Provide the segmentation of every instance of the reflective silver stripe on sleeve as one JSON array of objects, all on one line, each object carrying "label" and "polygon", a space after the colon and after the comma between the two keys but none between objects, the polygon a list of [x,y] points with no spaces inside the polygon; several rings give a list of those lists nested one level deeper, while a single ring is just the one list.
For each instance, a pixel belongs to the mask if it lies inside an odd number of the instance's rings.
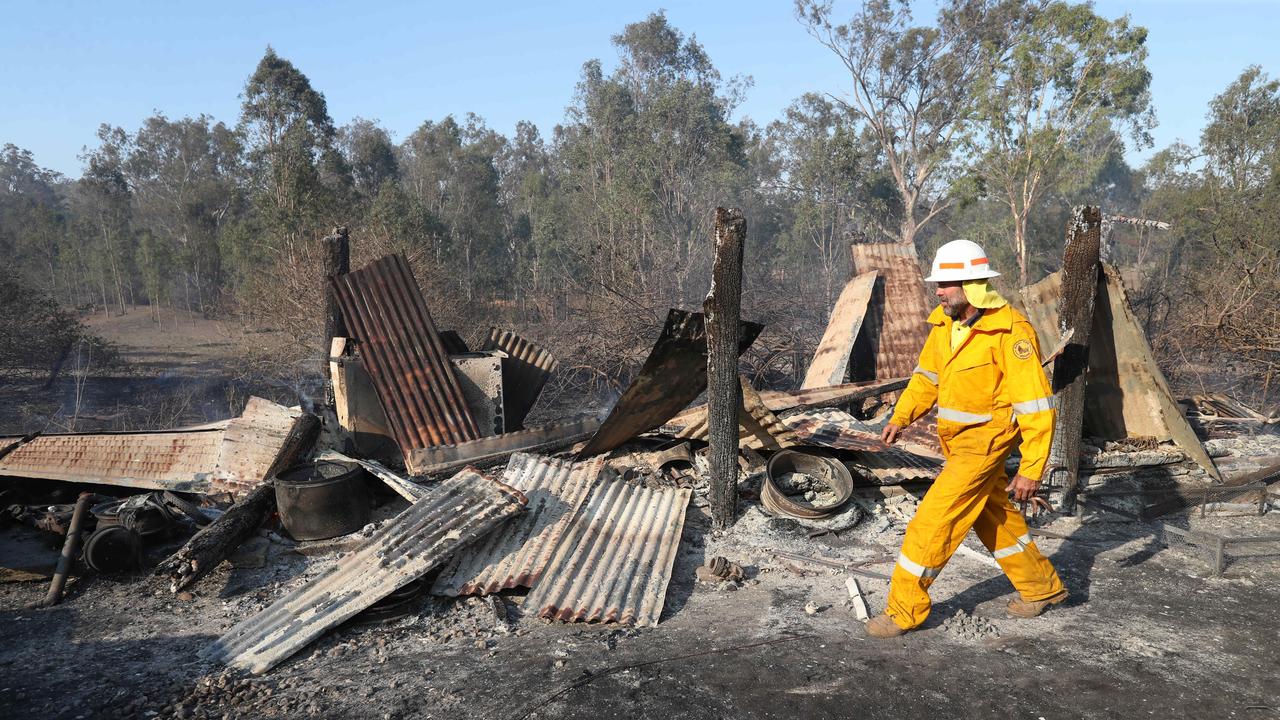
[{"label": "reflective silver stripe on sleeve", "polygon": [[1031,400],[1012,403],[1012,409],[1016,415],[1028,415],[1052,409],[1055,407],[1055,398],[1052,396]]},{"label": "reflective silver stripe on sleeve", "polygon": [[1023,551],[1032,544],[1032,539],[1028,533],[1016,538],[1015,545],[994,551],[992,555],[997,560],[1008,557]]},{"label": "reflective silver stripe on sleeve", "polygon": [[923,578],[936,578],[940,573],[942,568],[931,568],[923,566],[907,558],[904,553],[900,552],[897,559],[898,565],[911,574]]},{"label": "reflective silver stripe on sleeve", "polygon": [[916,366],[913,371],[913,374],[919,374],[923,376],[936,386],[939,380],[937,373],[927,370],[920,366]]},{"label": "reflective silver stripe on sleeve", "polygon": [[938,418],[954,422],[971,424],[974,423],[987,422],[993,419],[991,414],[979,414],[966,412],[949,408],[938,407],[937,414]]}]

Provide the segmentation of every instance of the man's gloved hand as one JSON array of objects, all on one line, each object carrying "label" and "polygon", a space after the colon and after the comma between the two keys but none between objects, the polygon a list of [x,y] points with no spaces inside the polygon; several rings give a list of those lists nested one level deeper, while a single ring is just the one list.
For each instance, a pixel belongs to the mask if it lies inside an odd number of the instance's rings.
[{"label": "man's gloved hand", "polygon": [[903,427],[891,422],[886,424],[882,431],[881,439],[885,444],[890,445],[896,441]]}]

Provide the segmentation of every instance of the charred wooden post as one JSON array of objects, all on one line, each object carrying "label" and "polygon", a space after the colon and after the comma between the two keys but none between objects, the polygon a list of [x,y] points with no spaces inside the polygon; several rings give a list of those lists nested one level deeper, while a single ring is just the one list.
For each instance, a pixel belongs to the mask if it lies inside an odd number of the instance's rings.
[{"label": "charred wooden post", "polygon": [[703,305],[707,335],[708,358],[707,362],[710,459],[711,474],[709,496],[713,526],[722,530],[731,525],[736,517],[736,492],[738,468],[739,415],[742,399],[737,367],[743,258],[746,230],[746,222],[740,211],[717,208],[715,212],[715,244],[711,286]]},{"label": "charred wooden post", "polygon": [[[335,227],[331,235],[324,238],[325,252],[324,264],[325,322],[325,333],[322,345],[324,355],[322,364],[325,380],[330,381],[330,349],[333,337],[346,337],[346,328],[331,280],[350,271],[350,253],[348,228],[344,227]],[[332,398],[328,397],[329,403],[332,406]]]},{"label": "charred wooden post", "polygon": [[153,573],[156,578],[168,580],[170,591],[176,593],[191,586],[214,569],[259,528],[276,506],[274,479],[276,474],[297,462],[313,445],[320,431],[320,421],[315,415],[304,414],[298,418],[282,446],[281,452],[266,475],[266,480],[213,522],[201,529],[181,548],[158,565]]},{"label": "charred wooden post", "polygon": [[1099,280],[1102,219],[1100,208],[1089,206],[1075,206],[1067,230],[1062,273],[1062,291],[1058,309],[1060,330],[1064,336],[1070,331],[1071,339],[1055,362],[1052,381],[1058,411],[1056,425],[1045,475],[1046,485],[1064,488],[1060,511],[1074,514],[1079,483],[1078,468],[1084,415],[1090,332],[1093,322],[1095,299]]}]

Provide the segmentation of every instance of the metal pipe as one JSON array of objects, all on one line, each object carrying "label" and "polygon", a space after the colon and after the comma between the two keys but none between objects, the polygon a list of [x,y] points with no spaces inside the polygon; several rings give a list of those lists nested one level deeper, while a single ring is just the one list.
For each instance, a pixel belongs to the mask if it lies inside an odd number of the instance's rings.
[{"label": "metal pipe", "polygon": [[49,607],[57,604],[61,601],[67,577],[75,561],[75,557],[79,549],[81,529],[86,512],[94,493],[85,492],[80,494],[76,503],[66,537],[48,593],[45,598],[35,606],[40,607]]}]

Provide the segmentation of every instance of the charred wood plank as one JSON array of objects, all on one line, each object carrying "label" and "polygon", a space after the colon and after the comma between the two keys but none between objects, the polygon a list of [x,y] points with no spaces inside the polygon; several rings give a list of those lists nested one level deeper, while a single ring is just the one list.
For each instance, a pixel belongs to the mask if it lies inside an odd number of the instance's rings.
[{"label": "charred wood plank", "polygon": [[329,351],[334,337],[346,337],[347,332],[332,280],[338,276],[350,272],[350,255],[349,236],[347,227],[336,227],[331,235],[324,238],[325,253],[324,262],[324,292],[325,300],[324,311],[325,333],[322,345],[324,352],[322,366],[326,381],[330,380]]}]

